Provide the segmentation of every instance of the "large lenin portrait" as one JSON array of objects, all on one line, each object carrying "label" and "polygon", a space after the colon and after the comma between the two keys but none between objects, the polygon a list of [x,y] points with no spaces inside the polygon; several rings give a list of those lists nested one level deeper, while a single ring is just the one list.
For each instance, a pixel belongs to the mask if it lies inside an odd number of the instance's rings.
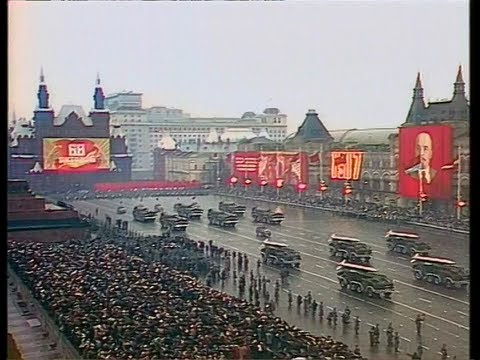
[{"label": "large lenin portrait", "polygon": [[425,193],[430,199],[442,199],[446,200],[451,199],[452,193],[452,171],[442,170],[442,166],[447,165],[452,163],[452,144],[453,132],[451,126],[439,125],[432,126],[424,126],[400,128],[399,137],[399,196],[418,199],[421,192]]}]

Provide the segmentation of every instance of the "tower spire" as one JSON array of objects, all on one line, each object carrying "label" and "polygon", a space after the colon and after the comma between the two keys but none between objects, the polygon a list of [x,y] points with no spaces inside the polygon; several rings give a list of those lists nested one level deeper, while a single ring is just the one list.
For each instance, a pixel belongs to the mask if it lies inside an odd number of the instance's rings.
[{"label": "tower spire", "polygon": [[423,89],[422,85],[420,72],[417,72],[417,76],[415,85],[415,89]]},{"label": "tower spire", "polygon": [[465,83],[463,79],[462,68],[462,67],[463,66],[459,65],[457,73],[456,80],[454,84],[454,97],[457,95],[465,95]]},{"label": "tower spire", "polygon": [[422,120],[424,114],[425,108],[424,95],[423,91],[423,86],[421,80],[421,76],[420,72],[417,72],[417,75],[414,89],[413,90],[412,104],[411,105],[409,111],[407,115],[406,123],[410,123],[419,124]]},{"label": "tower spire", "polygon": [[105,106],[104,102],[105,98],[102,87],[101,88],[100,81],[100,77],[98,71],[97,73],[96,84],[93,98],[94,102],[94,109],[99,110],[104,110]]},{"label": "tower spire", "polygon": [[459,65],[456,79],[456,83],[464,83],[462,71],[462,67],[463,66]]},{"label": "tower spire", "polygon": [[43,65],[42,64],[40,71],[40,84],[45,84],[45,78],[43,69]]},{"label": "tower spire", "polygon": [[41,66],[40,73],[40,80],[39,89],[37,95],[39,103],[38,104],[38,108],[41,109],[48,109],[49,107],[49,95],[47,90],[47,86],[46,86],[44,73],[43,68],[43,66]]}]

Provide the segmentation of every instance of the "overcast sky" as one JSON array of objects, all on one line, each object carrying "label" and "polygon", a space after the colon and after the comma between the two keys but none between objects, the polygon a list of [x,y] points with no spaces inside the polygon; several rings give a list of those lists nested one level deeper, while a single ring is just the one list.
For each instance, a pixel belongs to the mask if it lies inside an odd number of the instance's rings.
[{"label": "overcast sky", "polygon": [[144,106],[155,105],[180,108],[194,116],[214,116],[239,117],[246,111],[262,112],[266,107],[277,107],[289,117],[289,129],[294,130],[303,120],[308,109],[316,109],[328,129],[380,127],[396,127],[404,121],[410,104],[417,70],[421,72],[426,99],[451,98],[458,65],[462,64],[468,90],[469,82],[469,14],[467,1],[438,1],[272,2],[34,2],[9,1],[9,106],[15,108],[17,116],[31,118],[36,102],[40,66],[43,65],[53,108],[58,112],[62,104],[80,104],[87,111],[91,109],[96,72],[100,74],[106,94],[122,90],[142,91]]}]

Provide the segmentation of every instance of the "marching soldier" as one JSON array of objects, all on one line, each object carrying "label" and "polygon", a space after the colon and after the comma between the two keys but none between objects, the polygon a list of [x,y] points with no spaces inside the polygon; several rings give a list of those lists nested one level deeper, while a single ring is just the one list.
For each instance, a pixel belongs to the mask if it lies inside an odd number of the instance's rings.
[{"label": "marching soldier", "polygon": [[373,325],[369,331],[370,346],[372,347],[375,346],[375,328]]},{"label": "marching soldier", "polygon": [[375,335],[375,341],[378,346],[379,342],[379,339],[380,335],[379,324],[376,324],[375,328],[375,332],[374,337]]},{"label": "marching soldier", "polygon": [[293,298],[292,291],[290,290],[289,289],[288,296],[288,307],[290,310],[292,306]]},{"label": "marching soldier", "polygon": [[334,307],[332,312],[333,318],[333,322],[336,327],[337,324],[338,316],[336,307]]},{"label": "marching soldier", "polygon": [[307,295],[305,297],[307,304],[310,305],[312,301],[312,296],[311,291],[308,291]]},{"label": "marching soldier", "polygon": [[299,294],[298,296],[297,294],[297,308],[301,308],[300,307],[303,301],[302,298],[303,297]]},{"label": "marching soldier", "polygon": [[315,299],[314,299],[311,304],[312,312],[312,317],[314,318],[316,314],[316,311],[318,307],[318,304]]},{"label": "marching soldier", "polygon": [[415,320],[417,332],[418,337],[419,336],[421,336],[421,331],[422,323],[425,319],[425,315],[423,314],[417,314],[417,316]]},{"label": "marching soldier", "polygon": [[276,280],[274,292],[275,301],[278,303],[279,302],[280,290],[280,283]]},{"label": "marching soldier", "polygon": [[448,356],[446,345],[447,344],[443,344],[440,353],[441,351],[441,359],[443,360],[447,360]]},{"label": "marching soldier", "polygon": [[421,343],[419,343],[417,347],[417,352],[416,352],[420,360],[421,356],[422,358],[423,352],[423,347]]},{"label": "marching soldier", "polygon": [[360,321],[358,316],[356,316],[355,319],[355,326],[354,324],[355,335],[358,336],[360,327]]},{"label": "marching soldier", "polygon": [[319,305],[319,316],[320,320],[322,320],[324,315],[324,308],[323,301],[321,301]]},{"label": "marching soldier", "polygon": [[399,336],[398,332],[395,332],[394,339],[394,348],[395,352],[399,352],[400,337]]},{"label": "marching soldier", "polygon": [[307,314],[308,313],[309,305],[308,301],[306,298],[303,303],[304,307],[304,314]]},{"label": "marching soldier", "polygon": [[245,253],[244,255],[244,266],[246,271],[248,270],[249,260],[248,261],[248,257]]},{"label": "marching soldier", "polygon": [[393,332],[394,332],[393,328],[392,323],[389,323],[386,333],[387,337],[387,346],[390,347],[393,345]]}]

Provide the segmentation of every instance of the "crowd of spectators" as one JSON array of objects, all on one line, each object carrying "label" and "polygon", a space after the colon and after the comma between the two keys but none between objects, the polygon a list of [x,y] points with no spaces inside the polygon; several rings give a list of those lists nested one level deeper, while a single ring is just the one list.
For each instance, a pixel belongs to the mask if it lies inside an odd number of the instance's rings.
[{"label": "crowd of spectators", "polygon": [[465,217],[459,220],[456,216],[445,212],[429,209],[426,205],[420,216],[418,208],[403,208],[396,206],[377,203],[369,203],[350,198],[347,200],[342,197],[299,196],[296,192],[282,191],[279,195],[275,192],[264,192],[248,190],[241,188],[233,189],[229,188],[223,190],[224,193],[237,196],[286,202],[297,205],[306,205],[337,212],[349,216],[368,218],[372,220],[398,223],[407,222],[414,222],[428,225],[441,226],[442,228],[455,229],[466,231],[470,231],[470,226],[469,219]]},{"label": "crowd of spectators", "polygon": [[[271,359],[290,359],[300,356],[312,359],[361,359],[360,355],[354,353],[344,344],[329,337],[314,336],[289,325],[269,311],[264,311],[252,303],[206,286],[196,277],[218,271],[217,264],[205,255],[205,244],[182,237],[157,236],[141,237],[100,229],[95,235],[85,239],[54,244],[46,243],[8,242],[8,259],[11,266],[58,324],[60,329],[78,350],[82,358],[117,359],[226,359],[234,358]],[[217,254],[222,252],[216,247]]]}]

